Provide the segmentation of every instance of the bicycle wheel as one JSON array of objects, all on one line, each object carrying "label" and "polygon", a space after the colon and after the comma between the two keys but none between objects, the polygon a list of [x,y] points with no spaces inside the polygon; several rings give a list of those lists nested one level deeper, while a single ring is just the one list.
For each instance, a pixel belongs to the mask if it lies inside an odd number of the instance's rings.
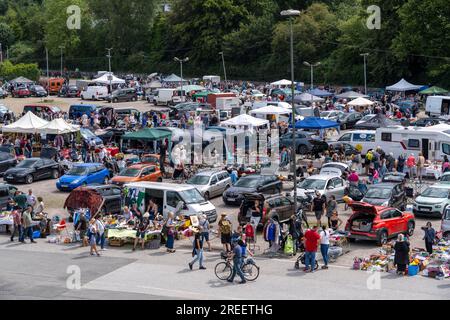
[{"label": "bicycle wheel", "polygon": [[244,274],[245,279],[248,281],[254,281],[258,278],[259,274],[259,267],[257,266],[253,263],[246,263],[242,266],[242,270]]},{"label": "bicycle wheel", "polygon": [[226,262],[219,262],[215,267],[215,274],[219,280],[226,280],[230,278],[232,273],[232,269],[230,264]]}]

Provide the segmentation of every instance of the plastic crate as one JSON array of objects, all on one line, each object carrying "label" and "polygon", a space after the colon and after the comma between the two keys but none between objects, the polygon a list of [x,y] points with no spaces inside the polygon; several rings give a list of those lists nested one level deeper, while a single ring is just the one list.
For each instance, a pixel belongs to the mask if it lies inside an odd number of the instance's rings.
[{"label": "plastic crate", "polygon": [[408,268],[408,275],[410,276],[414,276],[418,274],[419,272],[419,266],[417,265],[409,265]]},{"label": "plastic crate", "polygon": [[42,237],[41,236],[41,234],[39,230],[37,230],[33,232],[33,237],[34,239]]}]

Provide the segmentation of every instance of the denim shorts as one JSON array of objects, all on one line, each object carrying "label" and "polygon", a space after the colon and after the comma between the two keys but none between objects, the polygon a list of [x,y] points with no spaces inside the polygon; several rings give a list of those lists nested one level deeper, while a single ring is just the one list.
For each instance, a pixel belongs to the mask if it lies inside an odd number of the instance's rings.
[{"label": "denim shorts", "polygon": [[201,234],[201,238],[207,241],[209,241],[209,232],[202,232]]}]

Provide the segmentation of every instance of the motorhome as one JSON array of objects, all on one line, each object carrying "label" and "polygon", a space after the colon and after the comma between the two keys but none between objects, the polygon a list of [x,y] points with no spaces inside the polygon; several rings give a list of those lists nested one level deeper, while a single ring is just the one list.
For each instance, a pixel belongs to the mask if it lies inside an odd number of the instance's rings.
[{"label": "motorhome", "polygon": [[425,110],[427,115],[431,117],[439,117],[445,119],[450,119],[450,96],[428,96],[427,100],[426,101],[426,106]]},{"label": "motorhome", "polygon": [[128,190],[128,194],[131,199],[129,200],[137,200],[138,206],[145,211],[151,198],[156,202],[161,211],[160,212],[166,219],[169,212],[174,212],[176,216],[190,216],[204,214],[207,216],[208,221],[212,223],[217,220],[217,212],[215,206],[203,197],[199,191],[193,186],[184,184],[180,185],[156,182],[137,182],[124,185]]}]

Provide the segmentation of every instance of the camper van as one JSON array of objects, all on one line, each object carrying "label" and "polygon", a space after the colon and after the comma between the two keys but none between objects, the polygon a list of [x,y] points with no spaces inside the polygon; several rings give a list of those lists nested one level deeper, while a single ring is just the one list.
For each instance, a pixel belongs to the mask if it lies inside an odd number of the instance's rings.
[{"label": "camper van", "polygon": [[426,106],[425,110],[427,115],[431,117],[439,117],[445,119],[450,119],[450,96],[428,96],[427,100],[426,101]]},{"label": "camper van", "polygon": [[157,203],[160,215],[161,213],[166,219],[169,212],[174,212],[176,216],[190,216],[194,215],[205,214],[209,222],[212,223],[217,220],[217,212],[215,207],[211,202],[207,201],[195,187],[190,185],[180,185],[156,182],[139,182],[135,183],[126,184],[125,187],[128,188],[128,194],[133,196],[137,199],[141,197],[140,194],[144,193],[143,201],[138,205],[145,211],[151,198]]},{"label": "camper van", "polygon": [[362,156],[366,154],[369,149],[375,149],[378,145],[376,141],[376,131],[372,130],[353,130],[342,134],[338,140],[339,142],[343,142],[347,143],[351,145],[361,152]]},{"label": "camper van", "polygon": [[83,90],[80,95],[80,96],[82,100],[96,100],[105,99],[108,97],[109,91],[108,93],[108,89],[106,86],[92,85],[87,85]]},{"label": "camper van", "polygon": [[386,153],[392,152],[395,158],[402,154],[409,154],[413,153],[417,156],[420,151],[426,159],[433,160],[442,160],[444,155],[450,156],[450,125],[444,124],[439,124],[434,126],[424,127],[394,127],[380,128],[376,130],[375,140],[375,144],[381,146]]},{"label": "camper van", "polygon": [[58,94],[61,89],[64,85],[65,83],[65,79],[61,78],[52,78],[48,80],[47,87],[48,92],[50,95],[54,95]]}]

